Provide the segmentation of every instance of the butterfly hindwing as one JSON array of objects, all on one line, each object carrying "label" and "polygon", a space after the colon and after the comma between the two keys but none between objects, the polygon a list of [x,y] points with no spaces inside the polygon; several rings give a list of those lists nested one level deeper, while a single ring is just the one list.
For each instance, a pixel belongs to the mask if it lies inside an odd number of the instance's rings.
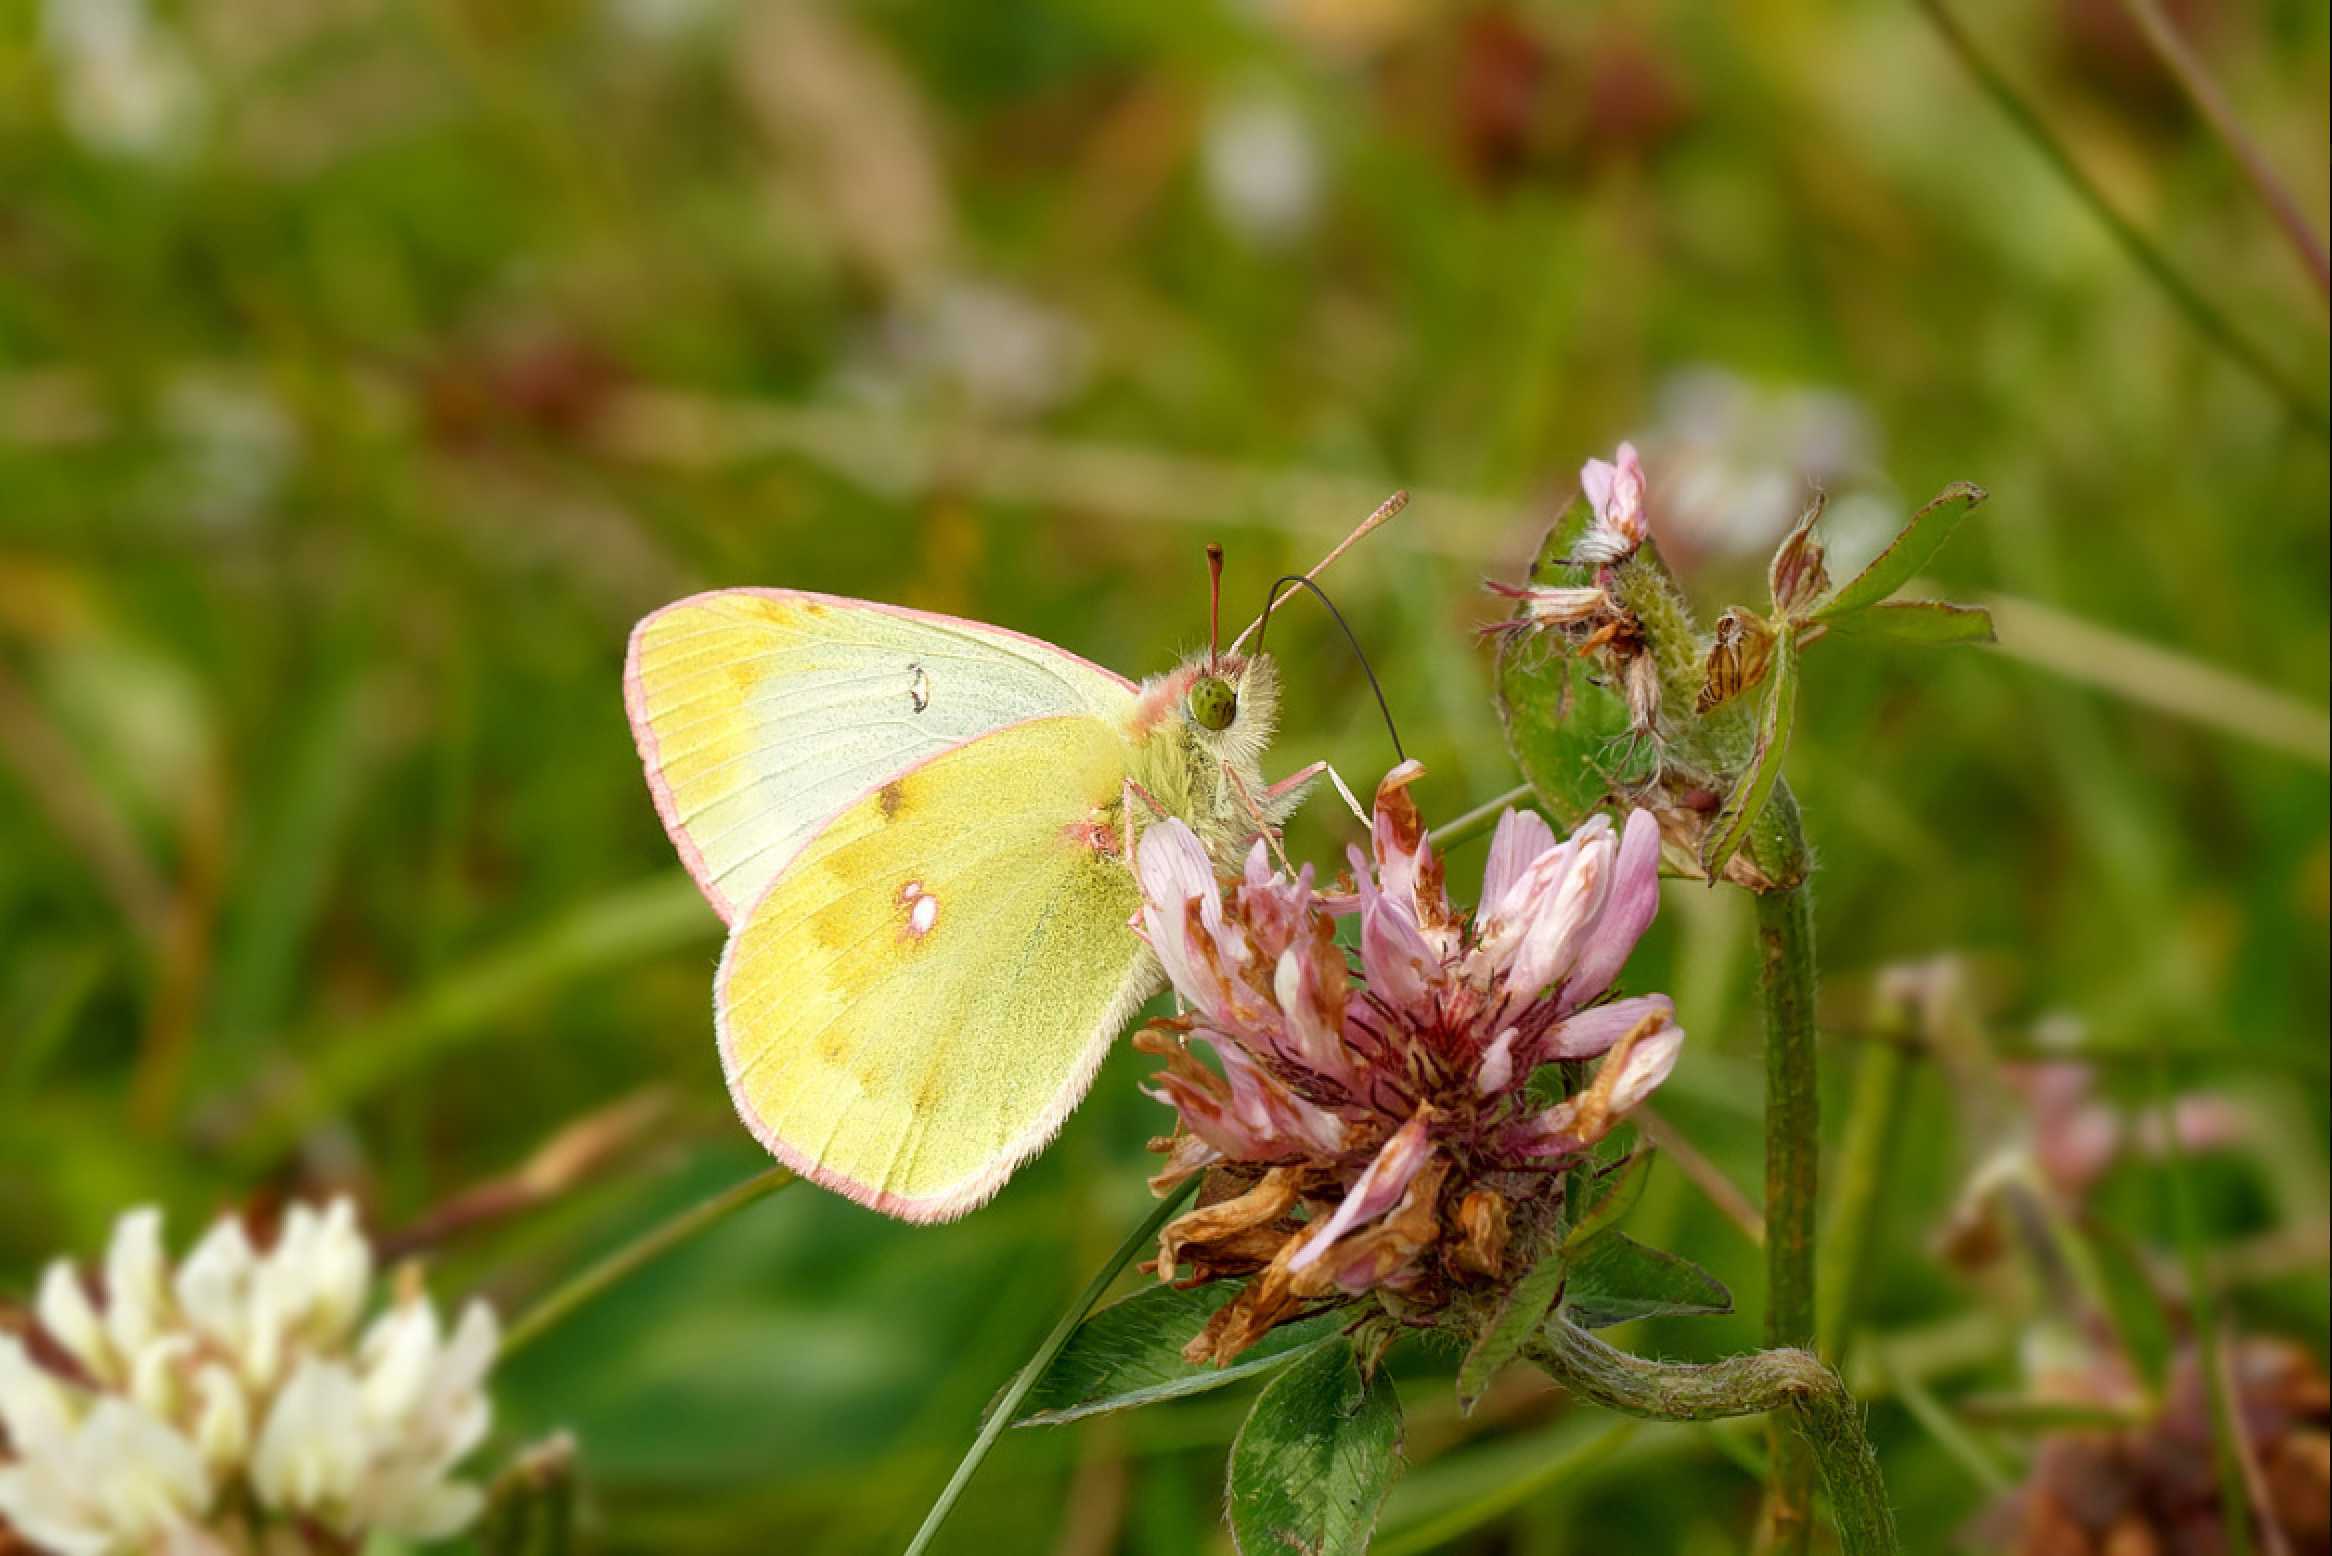
[{"label": "butterfly hindwing", "polygon": [[880,1211],[918,1221],[948,1219],[985,1201],[1016,1165],[1047,1142],[1086,1087],[1114,1035],[1158,982],[1154,961],[1127,925],[1139,899],[1130,871],[1095,835],[1096,817],[1122,795],[1127,749],[1119,726],[1088,713],[1026,719],[945,751],[872,787],[813,836],[733,929],[715,987],[722,1066],[740,1114],[770,1151],[810,1177]]},{"label": "butterfly hindwing", "polygon": [[626,665],[626,702],[658,810],[684,862],[722,919],[733,924],[828,819],[886,778],[989,731],[1048,714],[1118,719],[1135,692],[1130,682],[1050,645],[1002,629],[937,614],[801,591],[733,588],[683,599],[646,617],[633,632]]}]

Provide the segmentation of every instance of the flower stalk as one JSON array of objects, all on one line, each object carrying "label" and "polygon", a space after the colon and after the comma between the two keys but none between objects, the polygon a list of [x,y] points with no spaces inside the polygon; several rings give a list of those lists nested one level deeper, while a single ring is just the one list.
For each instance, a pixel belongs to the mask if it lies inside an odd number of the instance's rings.
[{"label": "flower stalk", "polygon": [[[1794,728],[1803,653],[1831,637],[1934,646],[1991,641],[1991,618],[1979,608],[1896,597],[1986,495],[1972,483],[1954,483],[1909,518],[1891,544],[1850,580],[1833,584],[1819,530],[1825,503],[1818,492],[1768,566],[1769,608],[1731,607],[1706,639],[1656,546],[1641,460],[1625,444],[1615,465],[1591,459],[1581,473],[1581,497],[1557,518],[1524,585],[1490,585],[1518,606],[1492,633],[1500,639],[1500,711],[1516,761],[1553,815],[1569,820],[1618,809],[1649,808],[1657,818],[1669,873],[1739,885],[1755,897],[1766,1051],[1766,1235],[1769,1355],[1800,1355],[1817,1341],[1816,1258],[1820,1133],[1815,1023],[1816,963],[1809,880],[1813,861],[1782,767]],[[1776,1424],[1765,1532],[1767,1549],[1803,1553],[1810,1539],[1816,1452]]]},{"label": "flower stalk", "polygon": [[1118,1275],[1141,1252],[1152,1246],[1162,1227],[1178,1211],[1199,1180],[1192,1178],[1166,1192],[1152,1212],[1132,1231],[1055,1324],[1042,1343],[988,1411],[977,1436],[927,1514],[904,1554],[920,1556],[937,1536],[961,1494],[1003,1431],[1013,1423],[1024,1399]]},{"label": "flower stalk", "polygon": [[[1809,885],[1803,883],[1756,896],[1761,984],[1765,1012],[1766,1098],[1765,1102],[1767,1315],[1766,1340],[1774,1348],[1812,1348],[1816,1335],[1816,1213],[1819,1178],[1819,1100],[1814,1017],[1815,950]],[[1804,1444],[1777,1421],[1771,1433],[1770,1452],[1774,1470],[1767,1516],[1775,1550],[1804,1550],[1811,1528],[1812,1463]]]},{"label": "flower stalk", "polygon": [[1613,1349],[1560,1316],[1543,1326],[1524,1354],[1576,1396],[1631,1416],[1664,1421],[1708,1421],[1769,1412],[1819,1470],[1832,1504],[1842,1551],[1848,1556],[1890,1556],[1899,1545],[1879,1466],[1864,1429],[1861,1411],[1838,1376],[1805,1349],[1776,1349],[1706,1364],[1663,1363]]}]

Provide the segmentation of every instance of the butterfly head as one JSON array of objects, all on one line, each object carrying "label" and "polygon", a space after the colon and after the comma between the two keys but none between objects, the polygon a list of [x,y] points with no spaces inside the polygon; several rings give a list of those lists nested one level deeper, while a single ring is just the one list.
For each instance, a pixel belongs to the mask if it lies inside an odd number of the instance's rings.
[{"label": "butterfly head", "polygon": [[1135,727],[1151,735],[1169,729],[1181,744],[1228,757],[1236,753],[1259,754],[1270,739],[1276,723],[1278,688],[1277,666],[1268,654],[1238,655],[1201,652],[1145,685]]},{"label": "butterfly head", "polygon": [[1205,731],[1220,734],[1229,730],[1238,717],[1238,696],[1236,687],[1223,675],[1210,671],[1193,680],[1184,700],[1185,713],[1191,721]]}]

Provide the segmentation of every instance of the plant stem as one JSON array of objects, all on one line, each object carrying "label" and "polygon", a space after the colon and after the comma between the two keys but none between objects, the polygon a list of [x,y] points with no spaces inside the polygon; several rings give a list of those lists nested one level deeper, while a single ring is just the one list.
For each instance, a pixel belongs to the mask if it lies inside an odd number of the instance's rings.
[{"label": "plant stem", "polygon": [[1861,1412],[1839,1377],[1805,1349],[1775,1349],[1707,1364],[1662,1363],[1620,1352],[1559,1317],[1543,1326],[1525,1354],[1578,1397],[1630,1415],[1660,1420],[1706,1421],[1763,1412],[1788,1423],[1818,1465],[1830,1497],[1844,1556],[1882,1556],[1899,1548],[1879,1466],[1865,1434]]},{"label": "plant stem", "polygon": [[1917,0],[1919,7],[1979,85],[2138,266],[2154,282],[2199,333],[2268,390],[2312,436],[2331,441],[2323,413],[2289,375],[2243,334],[2173,267],[2152,240],[2119,212],[2074,160],[2068,150],[1978,47],[1941,0]]},{"label": "plant stem", "polygon": [[2321,299],[2332,295],[2332,260],[2298,203],[2236,117],[2231,106],[2157,0],[2122,0],[2122,5],[2162,65],[2178,83],[2193,106],[2214,130],[2283,234]]},{"label": "plant stem", "polygon": [[[1756,896],[1765,1027],[1766,1077],[1765,1120],[1766,1164],[1765,1210],[1768,1295],[1765,1338],[1772,1348],[1812,1348],[1816,1337],[1815,1264],[1819,1139],[1819,1108],[1815,1034],[1815,950],[1809,886],[1802,883]],[[1812,1466],[1803,1447],[1776,1423],[1769,1451],[1775,1472],[1767,1511],[1773,1550],[1803,1551],[1810,1531]]]},{"label": "plant stem", "polygon": [[1506,809],[1511,807],[1538,808],[1533,789],[1527,784],[1522,784],[1464,813],[1431,832],[1431,840],[1443,856],[1472,839],[1488,832]]},{"label": "plant stem", "polygon": [[1199,1184],[1195,1175],[1167,1195],[1113,1253],[1059,1320],[989,1411],[976,1438],[931,1507],[904,1555],[919,1556],[927,1550],[982,1461],[1018,1412],[1019,1405],[1105,1291],[1135,1255],[1153,1243],[1159,1231]]},{"label": "plant stem", "polygon": [[742,1208],[797,1181],[794,1172],[781,1166],[773,1166],[666,1220],[551,1291],[520,1316],[504,1335],[501,1352],[504,1361],[586,1304],[633,1273]]}]

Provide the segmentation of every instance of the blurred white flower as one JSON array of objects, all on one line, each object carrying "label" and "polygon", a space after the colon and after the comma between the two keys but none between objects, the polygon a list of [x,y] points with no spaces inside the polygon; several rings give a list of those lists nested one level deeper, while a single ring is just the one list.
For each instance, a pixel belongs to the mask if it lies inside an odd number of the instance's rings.
[{"label": "blurred white flower", "polygon": [[294,1205],[269,1250],[257,1251],[239,1220],[222,1219],[173,1270],[166,1258],[159,1210],[134,1209],[116,1223],[97,1299],[67,1259],[46,1270],[35,1302],[35,1342],[0,1333],[0,1518],[37,1546],[68,1556],[250,1556],[307,1550],[305,1527],[355,1542],[375,1533],[423,1541],[453,1534],[477,1516],[484,1494],[449,1473],[487,1434],[491,1405],[481,1386],[500,1342],[492,1311],[473,1301],[447,1336],[434,1306],[413,1282],[360,1330],[374,1261],[347,1199],[322,1210]]},{"label": "blurred white flower", "polygon": [[159,424],[170,442],[171,455],[161,471],[157,501],[216,531],[243,528],[262,515],[280,490],[299,453],[299,432],[289,413],[262,385],[199,369],[175,375],[167,384],[157,406]]},{"label": "blurred white flower", "polygon": [[46,0],[42,14],[42,40],[57,69],[60,111],[69,130],[88,147],[107,154],[155,160],[175,159],[190,149],[204,112],[205,86],[191,56],[173,29],[149,15],[145,0]]},{"label": "blurred white flower", "polygon": [[1849,577],[1890,538],[1900,521],[1900,505],[1878,472],[1881,450],[1871,418],[1859,403],[1843,393],[1800,386],[1763,386],[1715,366],[1682,369],[1661,386],[1657,426],[1650,437],[1661,473],[1655,528],[1671,560],[1689,562],[1693,557],[1764,558],[1791,527],[1818,486],[1831,496],[1822,530],[1836,576]]},{"label": "blurred white flower", "polygon": [[1203,181],[1219,217],[1230,231],[1259,248],[1281,247],[1299,238],[1313,225],[1319,202],[1321,171],[1317,139],[1295,106],[1277,95],[1251,94],[1231,101],[1214,113],[1206,130],[1202,150]]},{"label": "blurred white flower", "polygon": [[894,411],[934,399],[966,405],[982,414],[1009,419],[1037,416],[1082,392],[1090,376],[1093,349],[1087,331],[1074,317],[1032,295],[1008,285],[961,275],[950,277],[888,314],[863,348],[855,352],[839,373],[839,387],[850,397]]},{"label": "blurred white flower", "polygon": [[728,9],[727,0],[606,0],[606,12],[617,26],[639,38],[658,43],[668,42],[707,28]]}]

